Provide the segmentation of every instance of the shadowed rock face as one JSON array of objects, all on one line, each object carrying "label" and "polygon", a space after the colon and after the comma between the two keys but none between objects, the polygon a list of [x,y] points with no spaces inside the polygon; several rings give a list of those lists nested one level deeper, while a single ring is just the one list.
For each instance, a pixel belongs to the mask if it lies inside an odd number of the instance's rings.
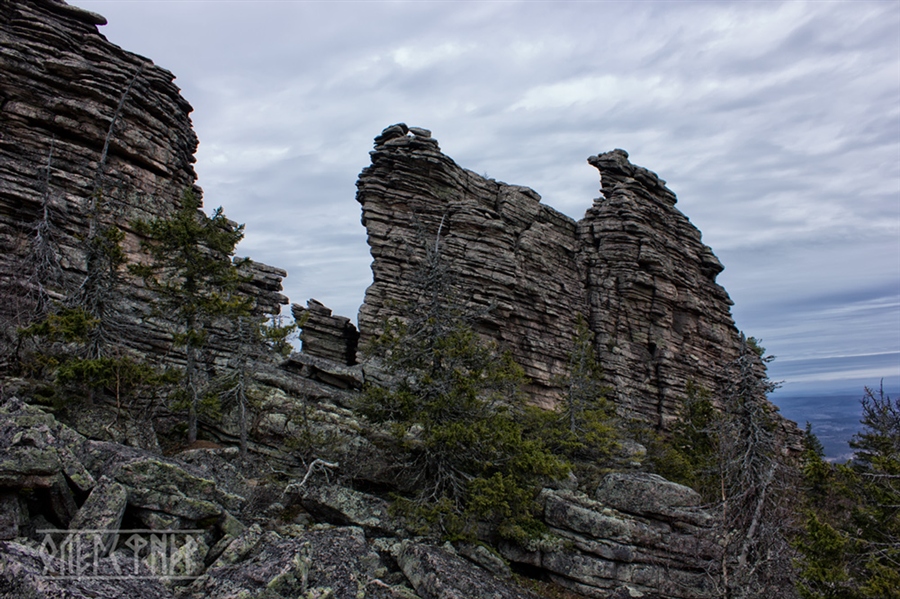
[{"label": "shadowed rock face", "polygon": [[553,378],[564,374],[578,318],[584,316],[596,336],[596,348],[618,400],[625,410],[657,424],[674,417],[688,380],[715,391],[728,364],[739,355],[740,337],[730,314],[731,300],[714,279],[723,267],[701,239],[700,232],[674,206],[676,197],[652,172],[629,163],[625,151],[617,150],[588,159],[600,171],[603,194],[578,223],[540,202],[540,196],[532,190],[487,179],[463,168],[443,154],[428,130],[398,124],[386,129],[376,138],[371,164],[360,175],[357,194],[372,253],[373,280],[359,314],[361,344],[378,332],[387,318],[401,317],[415,299],[414,275],[426,255],[426,246],[440,240],[441,258],[449,267],[459,296],[477,313],[485,314],[477,322],[478,330],[510,349],[533,383],[531,391],[537,403],[552,405],[559,394]]},{"label": "shadowed rock face", "polygon": [[[86,265],[85,238],[95,215],[99,223],[118,225],[126,235],[122,246],[132,260],[139,258],[140,240],[132,229],[132,220],[165,217],[179,207],[184,190],[195,188],[194,154],[198,144],[189,116],[192,109],[173,82],[174,75],[145,58],[126,51],[107,41],[96,29],[106,19],[57,0],[0,1],[0,229],[0,286],[5,297],[15,300],[0,302],[0,322],[17,327],[27,309],[29,285],[26,265],[34,226],[47,208],[54,247],[61,270],[48,286],[57,299],[83,282]],[[244,291],[256,297],[261,311],[275,314],[286,300],[279,292],[285,271],[250,262],[247,272],[252,276]],[[144,326],[128,342],[143,352],[164,353],[170,349],[168,331]],[[139,286],[130,286],[120,315],[137,323],[147,304]]]},{"label": "shadowed rock face", "polygon": [[434,244],[440,227],[441,260],[449,266],[457,292],[475,313],[483,313],[477,328],[511,350],[534,384],[530,391],[537,401],[549,405],[555,396],[549,382],[553,376],[564,372],[578,313],[585,313],[586,295],[577,264],[576,223],[543,203],[535,191],[490,180],[462,168],[441,152],[437,143],[426,130],[402,126],[390,127],[377,139],[371,165],[360,174],[357,199],[362,205],[362,222],[366,227],[373,260],[373,283],[369,288],[359,314],[360,346],[378,332],[386,318],[402,316],[414,301],[417,291],[412,282],[426,252],[426,244]]}]

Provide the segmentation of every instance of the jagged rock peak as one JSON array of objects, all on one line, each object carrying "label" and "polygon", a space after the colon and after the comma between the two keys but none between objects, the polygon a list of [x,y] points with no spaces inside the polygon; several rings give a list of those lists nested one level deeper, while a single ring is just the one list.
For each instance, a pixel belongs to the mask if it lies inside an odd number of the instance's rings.
[{"label": "jagged rock peak", "polygon": [[616,186],[625,186],[636,191],[643,190],[650,193],[650,197],[661,200],[674,206],[676,202],[676,195],[665,186],[666,182],[647,169],[631,164],[628,159],[629,155],[625,150],[616,149],[609,152],[589,157],[587,161],[601,172],[601,178],[602,190],[605,196],[614,194]]},{"label": "jagged rock peak", "polygon": [[588,161],[601,172],[602,193],[578,223],[543,203],[534,190],[488,179],[463,168],[441,152],[429,132],[400,123],[386,128],[376,139],[370,165],[359,175],[357,195],[373,259],[373,280],[359,314],[361,343],[376,335],[387,318],[401,317],[414,304],[416,271],[425,259],[426,246],[439,236],[442,258],[449,265],[455,291],[480,316],[476,328],[511,351],[532,382],[529,392],[537,403],[551,406],[559,396],[556,379],[566,371],[578,319],[584,317],[595,335],[595,346],[618,401],[625,412],[663,426],[677,414],[688,380],[714,391],[723,384],[727,366],[739,354],[740,336],[731,317],[729,295],[714,281],[722,267],[697,230],[675,206],[676,196],[655,173],[629,162],[627,152],[619,149],[589,157]]},{"label": "jagged rock peak", "polygon": [[398,146],[411,145],[419,148],[428,147],[433,149],[439,151],[437,140],[432,138],[430,130],[418,127],[409,127],[404,123],[398,123],[385,128],[380,135],[375,138],[374,142],[376,150],[385,146]]},{"label": "jagged rock peak", "polygon": [[564,369],[571,341],[556,332],[574,331],[577,316],[587,305],[576,263],[576,222],[542,203],[533,190],[487,179],[462,168],[442,153],[428,130],[398,125],[390,126],[377,137],[371,163],[360,175],[357,195],[373,258],[373,279],[358,317],[362,344],[375,335],[388,317],[402,317],[418,293],[412,283],[425,255],[425,247],[439,236],[442,256],[452,267],[455,289],[475,312],[484,313],[477,327],[509,348],[534,383],[530,391],[539,403],[552,403],[548,388],[552,374]]},{"label": "jagged rock peak", "polygon": [[[180,206],[185,189],[202,195],[193,166],[198,141],[189,116],[192,109],[175,84],[173,74],[144,57],[122,50],[99,33],[96,25],[106,23],[105,18],[57,0],[0,0],[0,233],[0,288],[11,297],[26,298],[31,284],[22,269],[30,254],[30,232],[46,212],[61,269],[50,287],[58,300],[84,280],[86,265],[85,237],[95,218],[102,224],[116,224],[125,234],[123,249],[132,261],[139,259],[141,241],[133,226],[134,219],[165,218]],[[250,261],[242,266],[249,279],[241,290],[255,298],[261,313],[277,313],[286,300],[280,292],[285,271]],[[136,335],[123,341],[144,353],[168,354],[172,335],[158,328],[135,326]],[[126,288],[122,315],[136,324],[147,311],[147,298],[138,284]],[[22,325],[21,317],[28,307],[11,302],[0,302],[0,329]]]}]

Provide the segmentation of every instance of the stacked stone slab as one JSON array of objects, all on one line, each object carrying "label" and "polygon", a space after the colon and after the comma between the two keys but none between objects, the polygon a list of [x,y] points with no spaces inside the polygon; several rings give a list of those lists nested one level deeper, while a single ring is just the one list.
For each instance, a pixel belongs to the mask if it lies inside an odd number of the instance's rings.
[{"label": "stacked stone slab", "polygon": [[620,403],[660,425],[675,415],[689,380],[713,392],[722,388],[730,365],[740,354],[740,335],[729,312],[732,302],[724,289],[715,282],[723,267],[710,248],[701,242],[701,232],[675,207],[676,197],[654,173],[630,163],[626,151],[616,150],[587,159],[601,174],[602,193],[578,224],[580,254],[585,270],[591,329],[596,333],[596,349]]},{"label": "stacked stone slab", "polygon": [[[7,298],[21,299],[27,296],[26,267],[32,228],[47,207],[62,271],[51,287],[58,300],[84,280],[85,242],[97,198],[103,205],[100,222],[116,224],[125,232],[124,248],[132,260],[140,258],[140,240],[131,228],[133,220],[165,217],[179,207],[184,190],[193,188],[199,195],[193,163],[198,142],[189,117],[192,108],[180,94],[172,73],[107,41],[96,29],[106,19],[57,0],[0,1],[0,232],[0,284]],[[260,312],[276,314],[286,300],[280,293],[285,271],[250,262],[244,270],[250,279],[243,290],[256,297]],[[141,327],[126,341],[140,351],[164,354],[171,350],[170,334],[164,327]],[[147,298],[136,284],[127,290],[120,314],[136,323],[146,314]],[[21,317],[28,307],[20,301],[0,301],[0,321],[8,326],[22,326]]]},{"label": "stacked stone slab", "polygon": [[426,129],[397,125],[387,128],[376,140],[371,164],[359,177],[357,199],[362,206],[362,221],[367,230],[372,256],[373,283],[368,289],[358,317],[362,344],[379,332],[388,318],[404,318],[416,303],[418,290],[412,283],[422,268],[427,246],[438,244],[442,261],[449,266],[456,301],[468,305],[469,313],[478,315],[477,329],[511,351],[534,385],[529,390],[536,402],[550,406],[554,399],[553,376],[564,373],[579,313],[587,315],[587,298],[578,263],[578,244],[576,222],[540,202],[540,196],[528,188],[504,184],[465,170],[441,152],[437,142]]},{"label": "stacked stone slab", "polygon": [[510,544],[501,545],[501,553],[513,563],[525,564],[544,570],[554,582],[592,598],[605,599],[612,597],[658,597],[692,599],[715,596],[714,579],[707,570],[721,558],[721,548],[716,544],[715,514],[701,507],[701,498],[695,491],[652,474],[638,473],[611,473],[605,478],[592,498],[573,491],[544,489],[539,497],[545,521],[554,540],[526,548]]},{"label": "stacked stone slab", "polygon": [[352,365],[356,363],[357,346],[359,334],[355,326],[345,317],[332,315],[332,311],[320,302],[314,299],[310,299],[306,308],[298,304],[292,304],[292,313],[296,322],[301,323],[302,331],[300,335],[303,353],[335,362],[344,365]]},{"label": "stacked stone slab", "polygon": [[631,164],[621,149],[588,159],[600,171],[603,194],[578,223],[540,202],[540,196],[530,189],[494,181],[462,168],[442,153],[429,131],[400,124],[385,129],[376,139],[370,165],[360,173],[357,193],[373,259],[373,279],[358,317],[362,344],[378,332],[389,318],[403,318],[419,292],[413,282],[430,245],[439,244],[441,259],[449,267],[457,294],[477,317],[477,329],[511,351],[532,382],[531,395],[537,403],[551,406],[558,397],[558,377],[565,374],[578,318],[583,316],[596,336],[596,349],[619,404],[628,413],[659,425],[674,417],[689,380],[715,392],[721,384],[724,371],[739,353],[740,335],[730,315],[730,298],[714,279],[723,268],[710,249],[701,242],[701,234],[675,206],[675,196],[654,173]]}]

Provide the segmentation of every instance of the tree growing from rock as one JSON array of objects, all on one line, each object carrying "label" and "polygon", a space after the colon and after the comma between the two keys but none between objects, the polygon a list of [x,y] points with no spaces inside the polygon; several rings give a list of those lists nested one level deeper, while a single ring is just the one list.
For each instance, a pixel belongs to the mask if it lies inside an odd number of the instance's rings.
[{"label": "tree growing from rock", "polygon": [[224,407],[233,407],[238,413],[239,439],[242,458],[247,459],[250,416],[250,410],[259,405],[259,397],[254,390],[253,377],[254,371],[262,361],[271,356],[285,356],[291,348],[288,338],[299,326],[296,322],[285,326],[279,317],[268,318],[247,310],[229,320],[224,335],[225,346],[231,350],[226,371],[211,382],[210,391],[218,396]]},{"label": "tree growing from rock", "polygon": [[155,297],[155,316],[166,316],[174,325],[173,342],[185,351],[184,382],[188,415],[187,440],[191,444],[197,440],[198,412],[203,395],[202,352],[207,345],[210,328],[217,319],[242,317],[250,312],[250,299],[236,291],[244,280],[232,258],[237,244],[243,237],[243,225],[236,225],[227,219],[219,207],[208,217],[200,210],[201,202],[190,189],[183,196],[181,206],[171,217],[136,222],[134,228],[144,239],[142,247],[150,259],[147,263],[131,265],[131,271],[142,278]]},{"label": "tree growing from rock", "polygon": [[714,421],[717,454],[716,463],[721,518],[720,535],[725,549],[719,571],[722,597],[789,596],[793,585],[792,551],[789,540],[794,522],[793,511],[796,470],[784,451],[785,438],[779,436],[779,427],[776,410],[767,400],[767,395],[776,389],[778,384],[770,381],[765,373],[765,365],[775,358],[767,355],[756,339],[741,337],[741,352],[729,374],[730,386],[724,394],[721,416]]},{"label": "tree growing from rock", "polygon": [[599,474],[608,463],[618,443],[619,433],[616,425],[614,405],[605,398],[610,389],[603,381],[603,371],[594,349],[594,336],[582,315],[578,317],[566,374],[555,378],[554,382],[564,391],[556,409],[548,410],[535,406],[527,406],[528,428],[532,435],[543,439],[548,448],[563,459],[570,462],[583,486],[595,486],[600,478]]},{"label": "tree growing from rock", "polygon": [[119,202],[105,197],[102,189],[95,190],[88,203],[88,229],[79,239],[84,273],[79,284],[73,275],[65,276],[61,264],[61,239],[64,235],[59,226],[60,215],[53,205],[49,174],[52,166],[52,143],[43,185],[41,212],[30,228],[29,251],[21,269],[24,274],[24,311],[20,311],[14,345],[14,358],[20,371],[35,379],[51,383],[45,390],[61,405],[75,399],[93,403],[95,394],[106,393],[113,395],[118,406],[124,394],[157,384],[161,379],[154,370],[123,348],[119,342],[124,330],[120,316],[124,270],[127,257],[121,245],[125,235],[112,221]]},{"label": "tree growing from rock", "polygon": [[715,582],[718,597],[731,598],[771,596],[792,597],[794,574],[791,560],[795,557],[790,542],[795,525],[794,507],[796,503],[796,468],[786,453],[775,408],[765,399],[777,386],[765,374],[765,364],[772,360],[755,339],[742,337],[741,352],[727,373],[730,383],[718,398],[708,390],[689,382],[680,416],[670,431],[668,446],[654,451],[657,471],[674,481],[694,487],[718,513],[717,534],[723,549],[720,561],[709,564],[709,572]]},{"label": "tree growing from rock", "polygon": [[380,358],[390,380],[385,385],[367,387],[359,409],[372,421],[389,425],[394,432],[399,451],[398,464],[407,494],[394,503],[408,518],[451,538],[474,536],[478,520],[489,521],[502,536],[521,538],[533,533],[538,524],[534,516],[534,500],[543,478],[564,475],[567,466],[549,451],[540,440],[526,437],[521,421],[523,372],[509,354],[482,340],[474,330],[463,304],[454,300],[451,278],[440,254],[439,240],[429,249],[416,277],[419,299],[409,308],[407,320],[386,323],[385,329],[369,351]]}]

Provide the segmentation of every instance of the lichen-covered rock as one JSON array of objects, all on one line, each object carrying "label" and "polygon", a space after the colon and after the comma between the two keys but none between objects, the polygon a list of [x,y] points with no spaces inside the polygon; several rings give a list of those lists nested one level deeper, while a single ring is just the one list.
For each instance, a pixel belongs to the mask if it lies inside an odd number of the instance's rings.
[{"label": "lichen-covered rock", "polygon": [[[181,451],[172,456],[180,463],[191,469],[194,474],[206,479],[214,480],[218,488],[231,495],[244,498],[249,497],[253,489],[253,484],[246,477],[240,466],[240,448],[233,446],[214,448],[195,448]],[[230,509],[236,508],[233,504]]]},{"label": "lichen-covered rock", "polygon": [[470,599],[476,597],[483,599],[538,599],[537,595],[517,585],[511,581],[498,578],[444,548],[407,540],[400,543],[396,552],[396,560],[419,596],[425,599]]},{"label": "lichen-covered rock", "polygon": [[289,493],[296,496],[305,509],[320,521],[343,525],[353,525],[364,529],[368,534],[378,536],[403,536],[404,530],[399,521],[390,515],[388,502],[374,496],[344,486],[309,484],[295,489],[288,488]]},{"label": "lichen-covered rock", "polygon": [[606,475],[596,490],[594,498],[601,503],[620,511],[662,519],[670,518],[678,520],[691,521],[696,520],[702,524],[707,523],[710,516],[708,512],[701,508],[702,499],[696,491],[683,485],[669,481],[659,475],[636,472],[619,472]]},{"label": "lichen-covered rock", "polygon": [[[168,529],[195,525],[199,522],[220,525],[227,520],[229,512],[239,512],[246,501],[244,497],[227,492],[216,483],[214,478],[204,478],[201,472],[190,472],[191,466],[138,449],[107,442],[87,440],[39,408],[12,398],[0,405],[0,487],[16,493],[35,493],[44,516],[57,526],[79,528],[117,528],[126,505],[145,526],[154,529]],[[79,510],[75,493],[84,493],[87,497]],[[8,528],[12,532],[13,513],[9,507]],[[103,481],[103,487],[98,487],[97,480]]]},{"label": "lichen-covered rock", "polygon": [[505,579],[510,577],[512,573],[507,563],[496,553],[490,550],[484,545],[465,542],[460,542],[453,545],[456,552],[470,561],[498,577]]},{"label": "lichen-covered rock", "polygon": [[[66,463],[74,470],[69,454],[61,453],[58,433],[61,426],[52,415],[47,414],[38,408],[29,405],[16,398],[10,398],[0,406],[0,487],[15,488],[49,488],[54,483],[56,475],[66,469]],[[83,480],[91,481],[88,474]]]},{"label": "lichen-covered rock", "polygon": [[[544,569],[559,584],[588,596],[606,599],[614,592],[627,591],[638,596],[656,594],[665,598],[695,599],[712,595],[712,581],[706,570],[721,555],[712,528],[712,516],[695,507],[682,508],[685,495],[673,491],[668,480],[636,476],[633,489],[641,484],[651,497],[649,509],[644,510],[638,497],[630,497],[627,490],[623,495],[629,501],[613,501],[625,504],[635,512],[627,513],[573,491],[544,489],[540,498],[544,508],[543,517],[552,535],[527,547],[505,544],[500,547],[506,559]],[[659,512],[665,513],[664,518],[652,515]],[[658,482],[660,489],[652,489]]]},{"label": "lichen-covered rock", "polygon": [[[12,542],[0,541],[0,599],[120,599],[124,597],[131,599],[172,599],[173,595],[139,560],[136,564],[129,556],[103,557],[96,560],[89,559],[81,576],[72,575],[71,564],[38,549]],[[136,567],[137,576],[122,576],[122,567],[127,564],[133,573]]]},{"label": "lichen-covered rock", "polygon": [[26,523],[27,515],[27,509],[23,504],[23,500],[16,492],[0,492],[0,540],[9,540],[14,539],[19,536],[21,526]]},{"label": "lichen-covered rock", "polygon": [[75,456],[84,438],[59,422],[51,415],[14,397],[0,404],[0,487],[17,492],[34,492],[39,499],[39,504],[45,508],[45,515],[60,526],[67,526],[77,511],[77,505],[73,491],[87,491],[95,484],[92,476]]},{"label": "lichen-covered rock", "polygon": [[96,476],[105,475],[125,485],[129,491],[129,503],[135,506],[162,511],[192,519],[201,519],[220,513],[223,508],[234,511],[238,511],[246,498],[226,492],[211,478],[204,478],[200,472],[192,472],[189,465],[142,450],[108,442],[86,441],[79,457],[88,469]]},{"label": "lichen-covered rock", "polygon": [[[127,487],[102,476],[69,524],[69,530],[77,530],[118,531],[124,515],[128,500]],[[110,547],[109,538],[114,532],[103,539],[102,547]]]},{"label": "lichen-covered rock", "polygon": [[379,557],[370,550],[361,529],[352,527],[307,532],[298,537],[283,537],[272,531],[263,533],[257,528],[252,528],[234,542],[210,568],[190,586],[188,596],[199,599],[209,597],[226,598],[251,597],[285,598],[330,596],[336,599],[357,599],[375,575],[380,565]]}]

